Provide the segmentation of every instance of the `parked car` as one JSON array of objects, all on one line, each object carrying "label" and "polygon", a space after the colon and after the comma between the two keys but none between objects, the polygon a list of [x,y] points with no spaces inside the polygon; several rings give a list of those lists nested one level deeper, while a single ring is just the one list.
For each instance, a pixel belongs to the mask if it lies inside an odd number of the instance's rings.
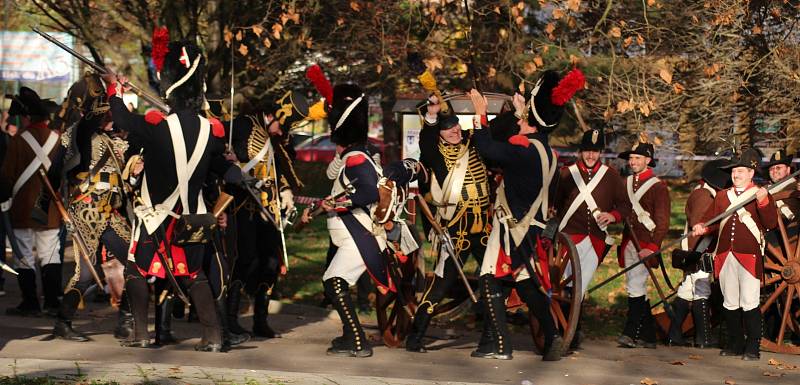
[{"label": "parked car", "polygon": [[[330,141],[330,134],[321,134],[309,140],[307,140],[296,147],[296,160],[308,162],[320,162],[329,163],[334,159],[336,147],[334,143]],[[369,137],[368,142],[378,150],[383,155],[384,143],[379,139]],[[382,162],[386,161],[382,156]]]}]

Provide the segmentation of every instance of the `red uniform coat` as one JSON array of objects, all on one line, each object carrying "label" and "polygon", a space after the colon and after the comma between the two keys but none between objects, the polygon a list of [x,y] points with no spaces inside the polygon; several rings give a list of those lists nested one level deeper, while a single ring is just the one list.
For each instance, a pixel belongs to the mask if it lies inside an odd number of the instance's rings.
[{"label": "red uniform coat", "polygon": [[[640,223],[633,213],[627,220],[628,225],[632,228],[634,233],[637,237],[641,248],[653,251],[658,250],[669,229],[671,204],[668,187],[665,182],[659,181],[648,190],[640,199],[640,203],[644,210],[650,213],[650,217],[657,226],[650,232],[644,225]],[[632,175],[627,178],[633,178],[633,192],[638,191],[639,187],[649,179],[655,176],[653,169],[649,168],[638,175]],[[628,234],[625,234],[618,255],[618,259],[620,267],[624,267],[624,251],[628,241],[630,241]]]}]

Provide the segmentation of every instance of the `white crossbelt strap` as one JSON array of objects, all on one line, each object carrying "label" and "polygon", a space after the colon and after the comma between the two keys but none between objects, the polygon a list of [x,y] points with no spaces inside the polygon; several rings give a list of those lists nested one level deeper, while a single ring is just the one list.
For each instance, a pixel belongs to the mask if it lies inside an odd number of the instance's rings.
[{"label": "white crossbelt strap", "polygon": [[[521,243],[530,226],[536,226],[542,229],[546,227],[545,223],[541,222],[536,219],[537,212],[541,213],[543,218],[547,219],[547,211],[549,207],[549,188],[557,168],[556,154],[551,152],[554,161],[551,163],[548,157],[547,151],[540,141],[533,139],[529,139],[529,142],[534,145],[540,158],[542,177],[543,175],[542,188],[529,209],[520,221],[509,227],[510,234],[516,245]],[[504,188],[502,191],[505,199]]]},{"label": "white crossbelt strap", "polygon": [[[795,217],[794,213],[790,209],[783,200],[776,200],[776,205],[779,210],[783,216],[789,220],[793,220]],[[769,193],[772,194],[781,191],[790,185],[796,182],[796,178],[793,177],[773,186],[769,189]]]},{"label": "white crossbelt strap", "polygon": [[[707,190],[711,194],[712,198],[715,198],[717,193],[715,189],[710,186],[706,183],[703,183],[695,186],[693,190],[696,190],[701,188]],[[682,250],[689,250],[689,244],[688,246],[689,238],[685,236],[681,241],[680,245]],[[689,228],[688,217],[684,227],[684,234],[687,234],[689,232]]]},{"label": "white crossbelt strap", "polygon": [[[588,185],[584,181],[577,164],[572,164],[568,169],[575,183],[579,193],[568,208],[563,217],[559,226],[559,231],[563,229],[582,203],[586,202],[588,210],[594,216],[598,209],[597,203],[593,197],[592,193],[604,176],[608,169],[606,165],[601,165]],[[602,226],[601,229],[605,233],[607,226]]]},{"label": "white crossbelt strap", "polygon": [[438,207],[437,214],[441,219],[450,220],[453,216],[457,207],[458,202],[461,198],[461,192],[468,167],[469,159],[469,150],[466,145],[462,145],[461,152],[457,158],[453,167],[446,176],[442,188],[435,175],[433,175],[431,186],[431,194],[434,204]]},{"label": "white crossbelt strap", "polygon": [[[134,209],[137,217],[143,222],[148,234],[152,234],[168,216],[178,216],[171,211],[180,198],[185,215],[189,213],[188,183],[204,153],[208,141],[209,131],[209,123],[207,119],[197,116],[200,120],[200,129],[197,142],[194,148],[191,158],[187,161],[185,144],[181,127],[177,115],[173,114],[166,118],[169,127],[175,158],[177,177],[177,185],[174,191],[162,202],[153,205],[149,192],[148,182],[146,172],[143,181],[141,197],[144,204]],[[201,191],[198,195],[197,213],[207,213]]]},{"label": "white crossbelt strap", "polygon": [[653,231],[656,226],[649,213],[641,205],[640,200],[649,189],[654,185],[659,182],[659,179],[655,177],[648,179],[635,193],[633,190],[633,175],[628,177],[626,185],[628,196],[634,212],[637,216],[638,221],[649,231]]},{"label": "white crossbelt strap", "polygon": [[11,196],[7,201],[0,203],[0,209],[4,212],[10,210],[13,202],[13,198],[22,187],[38,170],[41,165],[47,171],[51,166],[51,161],[48,155],[58,142],[58,134],[50,130],[49,136],[41,147],[29,131],[25,131],[20,134],[22,139],[24,139],[33,152],[35,156],[31,162],[23,171],[13,185]]},{"label": "white crossbelt strap", "polygon": [[[246,163],[242,169],[243,174],[248,172],[255,167],[258,163],[262,161],[267,153],[271,152],[272,150],[271,140],[268,137],[264,145],[255,156]],[[272,165],[271,163],[268,167],[268,172]]]},{"label": "white crossbelt strap", "polygon": [[[760,247],[763,253],[764,240],[761,232],[749,212],[743,207],[736,211],[736,213],[739,217],[740,220],[759,243]],[[757,187],[751,187],[738,196],[736,196],[735,189],[732,188],[727,191],[727,196],[730,202],[725,211],[753,197],[758,189]],[[723,230],[728,221],[733,216],[726,216],[719,225],[718,238],[721,238]],[[717,252],[715,249],[715,255]]]},{"label": "white crossbelt strap", "polygon": [[[387,247],[387,241],[385,232],[381,233],[378,228],[382,228],[382,225],[375,225],[371,217],[377,204],[371,204],[368,212],[359,208],[351,210],[352,214],[364,228],[371,232],[375,237],[380,249],[383,250]],[[331,195],[336,195],[344,191],[344,186],[351,182],[345,172],[346,167],[341,167],[339,174],[334,180]],[[346,165],[346,161],[350,157],[358,155],[363,155],[373,167],[378,175],[379,180],[382,174],[382,168],[372,158],[362,151],[350,151],[342,157],[342,163]]]}]

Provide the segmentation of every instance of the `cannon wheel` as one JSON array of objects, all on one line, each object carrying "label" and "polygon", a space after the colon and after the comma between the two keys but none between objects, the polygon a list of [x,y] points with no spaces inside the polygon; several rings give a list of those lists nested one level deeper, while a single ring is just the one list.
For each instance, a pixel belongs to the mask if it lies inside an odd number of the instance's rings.
[{"label": "cannon wheel", "polygon": [[[564,233],[559,232],[551,248],[547,250],[552,296],[550,311],[559,334],[563,337],[562,351],[567,352],[575,333],[581,308],[582,283],[579,258],[575,245],[569,236]],[[534,344],[540,353],[544,353],[544,336],[539,325],[538,321],[532,312],[529,312],[530,326]]]},{"label": "cannon wheel", "polygon": [[797,236],[790,236],[787,232],[787,228],[780,211],[778,217],[778,226],[779,237],[777,245],[766,242],[766,249],[764,267],[764,286],[774,285],[774,290],[760,307],[762,314],[769,310],[771,306],[776,305],[781,318],[777,339],[772,340],[765,336],[761,339],[761,349],[767,351],[786,354],[800,354],[800,346],[785,342],[787,328],[796,334],[800,334],[800,326],[798,319],[800,312],[797,308],[800,303],[800,245]]},{"label": "cannon wheel", "polygon": [[[402,346],[414,320],[409,313],[414,313],[418,305],[416,298],[417,283],[423,276],[416,267],[419,256],[419,250],[408,257],[405,263],[398,263],[402,276],[401,282],[394,282],[398,292],[382,294],[377,291],[376,302],[376,311],[379,331],[385,345],[394,348]],[[405,307],[398,304],[398,296],[402,296],[406,303]]]}]

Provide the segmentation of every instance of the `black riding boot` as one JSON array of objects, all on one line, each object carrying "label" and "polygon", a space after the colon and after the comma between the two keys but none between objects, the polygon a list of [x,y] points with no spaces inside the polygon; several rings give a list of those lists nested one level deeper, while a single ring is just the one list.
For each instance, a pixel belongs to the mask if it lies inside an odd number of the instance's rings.
[{"label": "black riding boot", "polygon": [[58,263],[43,265],[41,271],[41,278],[43,287],[44,301],[44,311],[49,316],[57,316],[60,306],[59,296],[63,294],[62,279],[62,264]]},{"label": "black riding boot", "polygon": [[202,327],[202,337],[199,345],[195,346],[195,350],[207,352],[218,352],[222,351],[222,343],[223,343],[221,330],[210,287],[206,281],[197,281],[192,283],[189,289],[189,294],[192,300],[193,306],[196,309],[198,320]]},{"label": "black riding boot", "polygon": [[639,342],[639,347],[650,348],[652,349],[656,348],[656,322],[651,310],[651,306],[649,300],[645,300],[643,305],[641,305],[643,314],[641,324],[641,339]]},{"label": "black riding boot", "polygon": [[239,324],[239,315],[241,300],[241,295],[242,283],[238,280],[233,282],[228,290],[226,300],[226,319],[229,331],[234,334],[240,335],[244,334],[248,334],[250,333]]},{"label": "black riding boot", "polygon": [[617,341],[621,347],[630,348],[634,348],[638,346],[637,341],[640,337],[639,332],[642,319],[644,314],[643,309],[646,299],[645,295],[638,297],[628,297],[628,310],[626,320],[622,334]]},{"label": "black riding boot", "polygon": [[226,351],[230,349],[230,347],[238,345],[247,341],[251,338],[248,333],[238,334],[231,332],[228,322],[226,306],[226,299],[215,299],[215,305],[222,330],[223,342],[223,350]]},{"label": "black riding boot", "polygon": [[274,338],[280,338],[280,335],[271,328],[268,322],[268,315],[269,297],[263,287],[259,287],[254,295],[254,302],[253,309],[254,313],[253,318],[253,335],[255,336],[269,339]]},{"label": "black riding boot", "polygon": [[728,336],[727,337],[727,344],[725,348],[721,350],[720,355],[723,356],[741,356],[744,351],[744,335],[742,320],[743,317],[741,309],[731,310],[727,309],[723,309],[723,313],[725,317]]},{"label": "black riding boot", "polygon": [[372,349],[367,342],[366,337],[357,315],[353,306],[348,284],[343,278],[335,277],[322,282],[326,293],[331,300],[343,324],[343,335],[334,339],[331,347],[326,351],[330,355],[338,355],[352,357],[368,357],[372,356]]},{"label": "black riding boot", "polygon": [[89,341],[89,338],[84,334],[73,329],[71,321],[81,300],[81,292],[77,289],[73,288],[64,294],[58,315],[57,316],[53,331],[53,335],[58,338],[79,342],[84,342]]},{"label": "black riding boot", "polygon": [[692,305],[690,302],[682,298],[678,298],[672,303],[671,307],[676,319],[671,319],[667,343],[668,346],[685,346],[687,345],[683,335],[682,326],[685,319],[689,312]]},{"label": "black riding boot", "polygon": [[[508,328],[506,320],[506,314],[505,299],[499,284],[495,278],[489,275],[485,275],[480,278],[479,286],[485,300],[486,310],[484,317],[484,321],[487,325],[487,331],[481,339],[486,342],[482,348],[479,343],[479,348],[471,353],[471,357],[494,359],[508,360],[512,359],[512,348],[508,339]],[[493,339],[493,343],[488,343]]]},{"label": "black riding boot", "polygon": [[694,321],[695,335],[695,347],[703,349],[711,347],[712,343],[711,339],[710,312],[710,304],[708,299],[700,299],[692,301],[692,313]]},{"label": "black riding boot", "polygon": [[744,348],[743,360],[752,361],[756,361],[760,359],[760,346],[762,327],[760,308],[759,307],[743,312],[743,318],[746,334],[746,338]]},{"label": "black riding boot", "polygon": [[407,351],[424,353],[427,352],[423,343],[423,338],[432,318],[434,309],[434,305],[429,302],[425,302],[417,308],[411,330],[407,337],[405,346]]},{"label": "black riding boot", "polygon": [[133,332],[133,317],[128,300],[128,295],[127,291],[123,291],[118,310],[118,316],[117,325],[114,331],[114,337],[118,339],[128,339]]},{"label": "black riding boot", "polygon": [[160,304],[156,304],[155,309],[155,325],[156,329],[155,338],[155,344],[161,346],[179,343],[172,333],[172,315],[175,298],[171,295],[167,295]]},{"label": "black riding boot", "polygon": [[32,316],[36,317],[41,316],[41,310],[37,290],[35,269],[25,269],[21,268],[16,270],[18,271],[17,279],[21,292],[22,302],[16,307],[6,309],[6,315],[27,316]]},{"label": "black riding boot", "polygon": [[148,330],[148,310],[149,294],[147,284],[144,278],[138,277],[128,278],[125,285],[125,289],[133,318],[133,331],[127,339],[121,343],[122,346],[147,348],[150,347],[150,340]]}]

